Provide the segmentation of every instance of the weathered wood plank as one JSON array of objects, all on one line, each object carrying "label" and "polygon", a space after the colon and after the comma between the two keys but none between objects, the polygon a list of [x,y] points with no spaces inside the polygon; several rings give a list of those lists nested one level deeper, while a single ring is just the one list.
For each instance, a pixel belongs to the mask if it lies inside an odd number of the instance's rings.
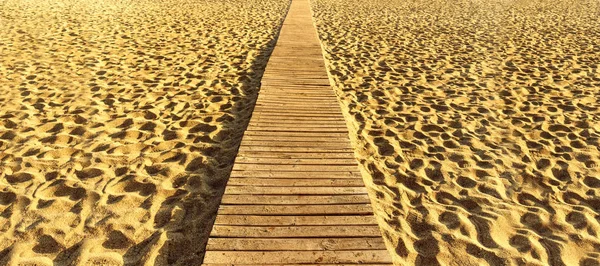
[{"label": "weathered wood plank", "polygon": [[333,179],[344,178],[342,179],[351,178],[362,178],[360,173],[357,168],[356,171],[341,171],[319,172],[313,172],[309,173],[300,171],[264,171],[242,170],[238,170],[234,169],[231,173],[231,177],[238,177],[242,178],[249,177],[259,177],[266,178],[270,177],[277,178],[290,178],[294,179],[301,178],[329,178]]},{"label": "weathered wood plank", "polygon": [[259,151],[254,152],[248,152],[242,155],[238,155],[237,159],[238,158],[268,158],[291,159],[354,159],[354,154],[351,152],[322,153],[316,153],[294,152],[281,152]]},{"label": "weathered wood plank", "polygon": [[295,118],[284,116],[263,116],[259,117],[256,117],[252,120],[259,121],[280,122],[284,122],[288,121],[292,122],[296,121],[301,122],[306,122],[310,121],[315,122],[333,122],[344,123],[344,121],[340,121],[340,119],[338,118],[326,117],[316,117],[312,118],[308,117],[299,117]]},{"label": "weathered wood plank", "polygon": [[270,135],[266,135],[250,135],[244,136],[244,141],[248,140],[249,141],[268,141],[279,142],[284,141],[303,142],[307,142],[330,143],[337,143],[345,145],[351,143],[346,140],[338,138],[340,137],[322,136],[317,137],[303,136],[296,136],[276,135],[274,136]]},{"label": "weathered wood plank", "polygon": [[292,157],[284,158],[283,157],[277,158],[263,158],[256,156],[250,157],[240,157],[235,160],[236,163],[251,164],[309,164],[316,165],[314,164],[331,165],[331,164],[338,165],[357,165],[353,158],[349,156],[344,158],[330,158],[326,157],[316,158],[290,158]]},{"label": "weathered wood plank", "polygon": [[263,146],[271,145],[281,147],[312,147],[316,146],[319,147],[342,147],[346,148],[351,149],[350,142],[334,141],[315,141],[320,139],[315,138],[314,140],[289,140],[281,141],[271,140],[273,141],[250,139],[244,139],[241,145],[259,146]]},{"label": "weathered wood plank", "polygon": [[242,157],[238,157],[235,161],[236,163],[255,164],[293,164],[297,165],[308,164],[319,164],[328,165],[332,164],[337,165],[343,164],[350,165],[356,165],[356,161],[352,158],[328,158],[326,157],[322,158],[306,159],[284,158],[272,158]]},{"label": "weathered wood plank", "polygon": [[380,237],[362,237],[358,238],[271,238],[267,239],[253,238],[213,238],[208,241],[207,249],[212,250],[222,250],[226,251],[231,250],[261,251],[274,250],[300,251],[337,250],[384,250],[385,248]]},{"label": "weathered wood plank", "polygon": [[345,226],[333,225],[305,226],[252,226],[244,225],[240,226],[224,225],[214,225],[211,236],[216,237],[249,237],[247,238],[257,237],[261,238],[268,237],[286,238],[287,237],[376,237],[381,235],[380,228],[376,225],[343,225]]},{"label": "weathered wood plank", "polygon": [[303,179],[295,178],[291,179],[279,178],[253,178],[245,177],[243,178],[230,178],[228,181],[228,185],[241,186],[239,185],[252,186],[294,186],[299,187],[318,186],[325,187],[323,186],[340,187],[360,187],[364,186],[362,179],[358,178],[335,179],[331,178],[324,179],[312,178],[301,178]]},{"label": "weathered wood plank", "polygon": [[355,165],[341,165],[343,164],[335,165],[312,165],[302,164],[294,165],[256,164],[243,164],[239,163],[234,165],[233,169],[238,170],[270,171],[272,170],[283,171],[298,171],[309,172],[306,174],[310,174],[310,172],[347,171],[353,171],[357,170]]},{"label": "weathered wood plank", "polygon": [[349,152],[353,152],[352,148],[329,147],[285,147],[263,146],[252,146],[244,145],[239,147],[239,152],[241,153],[262,151],[277,152],[294,152],[315,153],[322,153]]},{"label": "weathered wood plank", "polygon": [[254,263],[277,264],[300,263],[380,263],[390,263],[389,258],[389,254],[384,250],[363,250],[359,251],[207,251],[205,255],[205,263],[240,263],[245,264]]},{"label": "weathered wood plank", "polygon": [[278,134],[276,133],[271,133],[268,135],[260,131],[248,131],[244,132],[244,137],[249,136],[254,136],[277,137],[309,137],[317,139],[321,136],[326,137],[337,138],[344,139],[344,141],[349,141],[347,138],[348,135],[346,131],[346,133],[329,133],[307,132],[287,132]]},{"label": "weathered wood plank", "polygon": [[225,195],[308,195],[315,194],[322,195],[326,194],[331,195],[356,194],[367,194],[367,191],[365,187],[297,187],[293,186],[289,187],[275,187],[253,186],[238,186],[228,185],[225,191]]},{"label": "weathered wood plank", "polygon": [[329,195],[325,196],[317,195],[318,196],[310,195],[265,195],[245,195],[227,194],[223,196],[221,203],[227,205],[243,204],[250,205],[248,204],[257,205],[292,205],[305,204],[316,205],[320,204],[324,205],[329,204],[343,204],[347,203],[354,204],[366,204],[370,203],[367,193],[359,195]]},{"label": "weathered wood plank", "polygon": [[362,215],[373,214],[371,204],[340,204],[338,205],[222,205],[219,209],[219,215],[227,214],[248,215],[346,215]]},{"label": "weathered wood plank", "polygon": [[361,216],[357,215],[345,216],[341,215],[337,216],[267,216],[245,215],[221,215],[216,219],[215,224],[218,225],[253,225],[260,226],[258,225],[272,226],[317,225],[364,225],[375,226],[376,222],[371,215],[365,215]]},{"label": "weathered wood plank", "polygon": [[292,108],[286,109],[285,110],[281,109],[273,109],[265,107],[255,107],[256,113],[253,113],[253,117],[263,117],[268,116],[266,117],[288,118],[288,119],[293,118],[333,118],[344,119],[342,114],[329,113],[323,112],[309,112],[305,110],[301,111],[297,111]]},{"label": "weathered wood plank", "polygon": [[250,123],[249,122],[249,126],[253,128],[269,128],[278,129],[293,130],[301,126],[303,131],[307,131],[308,129],[317,131],[324,130],[338,130],[347,131],[347,128],[345,124],[337,123],[318,123],[314,122],[310,123],[304,123],[300,122],[296,123],[291,122],[285,123],[275,123],[278,125],[273,127],[274,123],[268,122],[255,121]]}]

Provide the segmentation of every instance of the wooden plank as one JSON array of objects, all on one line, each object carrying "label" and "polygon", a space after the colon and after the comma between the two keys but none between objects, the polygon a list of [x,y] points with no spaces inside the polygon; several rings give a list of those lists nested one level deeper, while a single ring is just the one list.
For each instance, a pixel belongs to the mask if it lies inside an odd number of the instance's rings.
[{"label": "wooden plank", "polygon": [[262,86],[260,90],[264,93],[268,93],[275,96],[282,96],[282,97],[290,95],[291,96],[314,96],[333,97],[337,97],[334,91],[330,89],[325,91],[321,86],[316,87],[313,89],[305,87],[300,87],[296,88],[288,86],[280,86],[274,87],[266,86]]},{"label": "wooden plank", "polygon": [[[298,96],[294,97],[293,95],[287,95],[287,97],[274,95],[267,96],[263,95],[259,95],[258,100],[262,103],[280,103],[285,104],[289,106],[295,106],[307,108],[314,106],[324,106],[331,107],[331,109],[340,108],[339,104],[335,101],[333,101],[329,96],[330,100],[324,97],[308,96]],[[310,102],[310,105],[307,105],[306,102]]]},{"label": "wooden plank", "polygon": [[[271,96],[259,96],[258,99],[262,104],[269,104],[273,103],[278,104],[283,104],[287,106],[291,106],[303,108],[311,109],[310,107],[328,108],[328,109],[333,111],[340,110],[340,105],[335,101],[330,100],[323,97],[305,96],[297,96],[289,95],[286,97],[273,95]],[[305,104],[310,101],[310,105]],[[308,99],[302,99],[306,97]]]},{"label": "wooden plank", "polygon": [[348,132],[346,128],[308,128],[304,127],[300,129],[296,128],[296,129],[288,127],[275,127],[263,126],[259,127],[257,126],[253,126],[255,127],[250,127],[246,130],[254,131],[273,132],[294,132],[292,131],[301,132],[310,132],[335,133],[339,133]]},{"label": "wooden plank", "polygon": [[[324,94],[310,94],[294,92],[295,93],[287,93],[275,92],[271,93],[269,90],[269,93],[258,94],[258,98],[262,101],[269,102],[271,101],[276,102],[286,102],[300,106],[304,106],[301,104],[309,101],[316,104],[336,106],[340,108],[339,104],[335,95],[329,94],[330,93]],[[280,85],[279,88],[285,88],[285,85]]]},{"label": "wooden plank", "polygon": [[268,84],[280,84],[284,82],[287,82],[287,84],[297,85],[304,86],[309,86],[322,85],[329,84],[329,80],[327,79],[311,79],[313,80],[305,79],[297,79],[282,78],[278,79],[269,79],[263,82],[263,83]]},{"label": "wooden plank", "polygon": [[290,165],[268,164],[245,164],[239,163],[234,165],[233,169],[238,170],[270,171],[274,170],[279,171],[300,171],[307,172],[307,174],[314,172],[326,172],[331,171],[335,172],[340,171],[353,171],[357,170],[356,164],[348,165],[339,164],[337,165],[310,165],[306,164],[300,165]]},{"label": "wooden plank", "polygon": [[249,136],[256,136],[279,137],[311,137],[317,139],[321,136],[325,137],[338,138],[342,139],[345,141],[349,142],[348,138],[348,134],[347,132],[337,133],[326,133],[326,134],[315,132],[287,132],[278,134],[276,133],[271,133],[267,135],[264,133],[260,131],[248,131],[244,132],[244,137]]},{"label": "wooden plank", "polygon": [[297,121],[302,122],[306,121],[323,122],[334,122],[345,123],[344,121],[340,121],[340,119],[338,118],[326,117],[296,117],[296,118],[285,116],[258,116],[253,118],[253,120],[258,121],[283,122],[288,121]]},{"label": "wooden plank", "polygon": [[333,142],[336,143],[345,144],[350,142],[342,138],[341,140],[339,137],[325,136],[314,137],[306,136],[297,136],[275,135],[276,136],[261,134],[263,135],[250,135],[244,136],[244,140],[255,141],[271,141],[275,142],[288,141],[294,141],[299,142],[297,141],[310,142],[329,143]]},{"label": "wooden plank", "polygon": [[276,116],[266,117],[258,117],[252,121],[249,125],[251,126],[255,124],[261,124],[265,122],[271,125],[277,124],[278,125],[295,125],[296,128],[314,125],[320,125],[337,126],[347,128],[345,121],[340,119],[336,120],[330,118],[327,120],[314,119],[312,120],[307,119],[303,120],[296,120],[290,119],[284,116]]},{"label": "wooden plank", "polygon": [[[389,265],[393,265],[390,263],[360,263],[361,266],[376,266]],[[204,263],[201,265],[206,266],[231,266],[231,264],[225,263]],[[289,263],[284,264],[287,266],[304,266],[307,264],[303,263],[301,264]],[[319,266],[338,266],[341,265],[337,263],[335,264],[328,264],[318,263]],[[243,265],[247,266],[251,266],[266,265],[264,264],[244,264]],[[265,264],[268,265],[273,265],[271,264]]]},{"label": "wooden plank", "polygon": [[257,205],[295,205],[308,204],[312,205],[341,204],[349,203],[354,204],[359,204],[361,203],[366,204],[370,203],[369,197],[366,193],[359,195],[331,195],[323,196],[319,195],[315,196],[313,195],[309,196],[305,195],[300,196],[298,195],[254,195],[256,194],[248,195],[238,195],[231,193],[223,196],[221,204],[232,205],[236,204]]},{"label": "wooden plank", "polygon": [[246,152],[243,154],[239,154],[237,158],[268,158],[291,159],[350,159],[354,160],[354,152],[346,152],[324,153],[316,153],[294,152],[284,152],[256,151],[254,152]]},{"label": "wooden plank", "polygon": [[[321,118],[340,119],[344,120],[344,117],[340,115],[332,115],[320,113],[308,113],[304,112],[296,113],[288,113],[290,112],[285,113],[280,110],[257,110],[256,113],[253,113],[253,119],[261,118],[284,119],[290,120],[291,119],[310,119],[314,118],[317,119]],[[347,134],[348,131],[343,132]]]},{"label": "wooden plank", "polygon": [[307,131],[307,129],[316,129],[318,131],[322,129],[327,130],[332,129],[344,131],[348,131],[346,125],[342,123],[328,123],[306,122],[299,122],[295,123],[291,122],[283,122],[275,123],[269,122],[255,121],[249,123],[249,127],[254,129],[267,128],[277,129],[294,130],[300,127],[302,128],[302,131]]},{"label": "wooden plank", "polygon": [[334,142],[328,142],[306,141],[276,141],[258,140],[244,139],[241,144],[245,146],[260,146],[262,147],[270,145],[274,145],[278,147],[304,147],[323,148],[327,147],[336,148],[344,148],[351,149],[350,143],[338,142],[340,143]]},{"label": "wooden plank", "polygon": [[319,165],[317,164],[325,165],[329,164],[340,165],[356,165],[356,160],[350,157],[342,158],[330,158],[326,157],[318,158],[307,158],[303,159],[291,158],[261,158],[252,156],[254,157],[240,157],[235,160],[236,163],[251,164],[304,164]]},{"label": "wooden plank", "polygon": [[390,263],[388,251],[380,250],[361,250],[359,251],[207,251],[204,258],[205,263],[228,263],[249,264],[253,263],[268,264],[279,263],[277,264],[298,263],[353,263]]},{"label": "wooden plank", "polygon": [[301,171],[265,171],[243,170],[238,170],[234,169],[231,173],[231,177],[245,178],[250,177],[269,178],[267,177],[278,178],[289,178],[293,179],[302,178],[326,178],[335,179],[358,178],[362,178],[362,177],[358,169],[354,171],[340,171],[318,172],[311,172],[309,173]]},{"label": "wooden plank", "polygon": [[340,204],[338,205],[261,205],[222,205],[218,210],[219,215],[227,214],[246,215],[333,215],[365,215],[369,214],[372,215],[372,207],[368,204]]},{"label": "wooden plank", "polygon": [[260,117],[256,117],[256,119],[253,119],[253,123],[268,122],[271,124],[277,123],[286,124],[292,124],[299,125],[303,126],[313,124],[321,124],[338,125],[346,127],[345,121],[340,119],[334,118],[317,118],[309,119],[311,118],[296,119],[292,119],[288,117],[284,116],[274,116],[268,117],[262,116]]},{"label": "wooden plank", "polygon": [[237,186],[243,185],[250,186],[293,186],[300,187],[317,186],[348,187],[360,187],[364,186],[362,179],[358,178],[335,179],[329,178],[324,179],[314,178],[293,179],[277,178],[253,178],[245,177],[243,178],[230,178],[227,184]]},{"label": "wooden plank", "polygon": [[275,238],[304,237],[376,237],[381,235],[380,228],[376,225],[323,225],[313,226],[309,225],[305,226],[254,226],[244,225],[240,226],[228,225],[214,225],[211,236],[216,237],[244,237],[251,238],[255,237],[262,238],[268,237]]},{"label": "wooden plank", "polygon": [[335,91],[331,88],[330,84],[323,84],[308,86],[303,86],[291,84],[283,84],[283,86],[274,86],[263,84],[261,84],[261,86],[260,90],[264,92],[265,91],[275,90],[284,91],[288,91],[288,90],[292,92],[301,91],[312,91],[322,93],[326,93],[333,92],[335,95]]},{"label": "wooden plank", "polygon": [[211,238],[208,242],[207,249],[212,250],[221,250],[225,251],[232,250],[261,251],[276,250],[299,251],[338,250],[386,250],[380,237],[361,237],[359,238],[271,238],[267,239],[253,238],[234,238],[230,239],[218,238]]},{"label": "wooden plank", "polygon": [[276,100],[262,99],[259,97],[258,101],[260,102],[260,106],[268,105],[270,107],[274,108],[279,107],[284,110],[289,109],[296,109],[314,112],[320,110],[324,112],[333,113],[339,112],[339,105],[334,102],[313,102],[311,101],[310,105],[306,104],[298,103],[289,103],[292,101]]},{"label": "wooden plank", "polygon": [[296,165],[309,164],[313,165],[318,164],[328,165],[332,164],[337,165],[357,165],[355,158],[320,158],[306,159],[284,158],[274,158],[238,157],[235,161],[236,163],[253,164],[292,164]]},{"label": "wooden plank", "polygon": [[[292,101],[288,100],[287,102],[282,99],[278,100],[268,99],[264,99],[259,96],[255,107],[263,107],[275,109],[288,110],[294,110],[294,109],[314,112],[319,111],[323,111],[327,113],[334,114],[341,112],[341,110],[338,103],[333,101],[325,102],[315,102],[313,106],[312,100],[310,105],[300,103],[289,103]],[[295,100],[298,101],[303,101],[301,100]],[[287,106],[289,108],[284,108]]]},{"label": "wooden plank", "polygon": [[253,116],[258,115],[262,116],[267,115],[273,117],[322,117],[337,118],[344,119],[343,115],[338,111],[330,107],[320,107],[317,109],[308,109],[301,107],[292,106],[288,106],[282,105],[276,106],[273,104],[268,106],[264,105],[256,105],[254,109]]},{"label": "wooden plank", "polygon": [[326,194],[330,195],[353,194],[367,194],[367,191],[365,187],[296,187],[292,186],[288,187],[275,187],[253,186],[238,186],[228,185],[225,191],[225,194],[230,195],[308,195],[315,194],[322,195]]},{"label": "wooden plank", "polygon": [[354,152],[351,148],[327,147],[284,147],[262,146],[252,146],[244,145],[239,147],[239,153],[254,152],[262,151],[275,152],[292,152],[315,153],[326,153],[331,152],[329,153],[344,152]]},{"label": "wooden plank", "polygon": [[374,217],[371,215],[364,215],[360,216],[356,215],[348,216],[339,215],[333,216],[266,216],[244,215],[221,215],[216,218],[215,225],[261,225],[272,226],[279,225],[277,226],[310,225],[369,225],[373,226],[377,224]]},{"label": "wooden plank", "polygon": [[[266,133],[261,136],[249,136],[248,138],[244,138],[243,142],[249,145],[253,143],[260,145],[267,143],[267,145],[275,146],[282,145],[286,145],[309,144],[313,144],[315,143],[322,144],[322,146],[345,146],[350,147],[350,142],[349,141],[333,137],[315,137],[311,138],[309,137],[287,136],[280,136],[286,134],[276,134],[272,136]],[[243,143],[240,145],[244,145]]]},{"label": "wooden plank", "polygon": [[253,131],[284,131],[288,132],[290,131],[313,132],[349,132],[345,124],[315,124],[317,123],[299,125],[302,123],[292,124],[288,123],[284,123],[250,122],[248,128]]},{"label": "wooden plank", "polygon": [[254,110],[256,113],[253,112],[252,117],[272,117],[292,119],[293,118],[333,118],[344,119],[343,114],[330,113],[318,112],[298,111],[291,108],[283,110],[280,108],[274,108],[260,107],[256,106]]}]

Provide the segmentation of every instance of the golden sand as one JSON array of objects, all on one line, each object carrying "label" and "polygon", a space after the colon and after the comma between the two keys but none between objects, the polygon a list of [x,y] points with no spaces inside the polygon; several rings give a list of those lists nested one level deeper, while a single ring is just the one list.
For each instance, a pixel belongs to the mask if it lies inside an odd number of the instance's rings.
[{"label": "golden sand", "polygon": [[[373,196],[375,210],[397,265],[598,265],[600,256],[600,46],[600,2],[589,0],[563,1],[536,0],[532,1],[312,0],[313,9],[332,80],[346,116],[356,153]],[[0,0],[0,265],[187,265],[201,263],[207,235],[241,138],[252,110],[265,62],[289,3],[284,0],[136,0],[126,1],[58,0]]]},{"label": "golden sand", "polygon": [[265,62],[289,4],[283,0],[233,0],[103,1],[47,0],[37,1],[9,0],[0,2],[0,265],[123,265],[187,265],[201,262],[206,238],[243,132],[253,106]]},{"label": "golden sand", "polygon": [[397,264],[407,265],[597,265],[600,254],[600,148],[600,1],[488,1],[402,1],[314,0],[313,7],[330,74],[350,125],[356,153],[375,196],[375,206],[387,242]]}]

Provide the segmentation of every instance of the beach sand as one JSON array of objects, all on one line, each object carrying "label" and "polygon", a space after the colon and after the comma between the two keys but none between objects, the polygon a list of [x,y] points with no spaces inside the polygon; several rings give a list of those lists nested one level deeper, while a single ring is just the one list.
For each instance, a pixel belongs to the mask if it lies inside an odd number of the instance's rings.
[{"label": "beach sand", "polygon": [[329,72],[349,124],[355,150],[374,200],[374,206],[388,245],[397,265],[598,265],[600,253],[600,100],[600,2],[583,0],[571,1],[501,1],[483,0],[471,1],[313,0],[313,9],[326,56]]},{"label": "beach sand", "polygon": [[[330,76],[348,123],[352,140],[385,239],[397,265],[598,265],[600,261],[600,60],[600,2],[591,0],[561,1],[477,0],[473,1],[313,0],[312,5]],[[10,0],[0,2],[0,265],[197,265],[202,261],[203,249],[243,133],[255,101],[262,73],[290,1],[280,0],[220,0],[42,1]]]},{"label": "beach sand", "polygon": [[211,0],[203,1],[171,0],[99,1],[51,0],[34,1],[0,0],[0,265],[198,265],[202,259],[204,246],[240,141],[255,101],[261,75],[290,2],[282,0]]}]

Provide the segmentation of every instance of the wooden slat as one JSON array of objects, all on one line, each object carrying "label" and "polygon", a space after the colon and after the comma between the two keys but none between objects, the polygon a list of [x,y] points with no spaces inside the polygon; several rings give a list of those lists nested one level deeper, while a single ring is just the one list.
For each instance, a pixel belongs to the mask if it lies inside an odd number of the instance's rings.
[{"label": "wooden slat", "polygon": [[[271,133],[267,136],[274,137],[311,137],[317,139],[321,136],[331,137],[344,138],[347,142],[347,131],[345,134],[344,132],[340,133],[330,133],[322,134],[324,133],[306,132],[284,132],[286,133],[281,133],[279,134],[275,133]],[[264,136],[266,135],[262,132],[258,131],[248,131],[244,132],[244,137],[249,136]]]},{"label": "wooden slat", "polygon": [[341,171],[319,172],[313,172],[309,173],[300,171],[254,171],[238,170],[234,169],[231,173],[231,177],[258,177],[265,178],[269,177],[278,178],[289,178],[293,179],[302,178],[329,178],[333,179],[342,178],[360,178],[361,176],[357,169],[356,171]]},{"label": "wooden slat", "polygon": [[344,171],[353,171],[357,170],[355,165],[345,165],[341,164],[335,165],[332,164],[328,165],[308,165],[304,164],[292,165],[268,164],[244,164],[241,163],[233,165],[235,170],[242,170],[265,171],[269,171],[273,170],[282,171],[300,171],[307,172],[308,175],[312,172],[326,172],[333,171],[331,172]]},{"label": "wooden slat", "polygon": [[290,121],[297,121],[302,123],[305,122],[322,122],[320,123],[329,122],[344,123],[344,121],[340,121],[340,118],[320,117],[305,118],[301,117],[292,118],[288,117],[272,116],[258,116],[253,119],[255,121],[283,122]]},{"label": "wooden slat", "polygon": [[343,225],[345,226],[333,225],[305,226],[253,226],[243,225],[239,226],[225,225],[214,225],[213,230],[211,235],[215,237],[246,237],[250,238],[257,237],[261,238],[270,237],[284,238],[289,237],[368,237],[376,237],[381,235],[379,227],[376,225]]},{"label": "wooden slat", "polygon": [[332,104],[331,107],[324,107],[321,109],[317,109],[312,106],[301,105],[297,106],[293,105],[288,105],[284,103],[277,104],[273,103],[267,103],[257,102],[254,110],[259,112],[262,110],[271,112],[273,111],[277,113],[270,113],[271,115],[276,114],[290,114],[292,115],[296,113],[304,114],[319,115],[323,115],[335,117],[344,117],[341,113],[335,110],[339,110],[339,106]]},{"label": "wooden slat", "polygon": [[269,108],[258,106],[256,106],[253,113],[253,118],[272,117],[289,119],[302,118],[329,118],[344,119],[343,115],[340,114],[330,113],[323,110],[323,112],[317,112],[308,110],[296,109],[292,107],[288,107],[288,109],[276,108]]},{"label": "wooden slat", "polygon": [[317,194],[321,195],[326,194],[332,195],[357,194],[366,194],[367,192],[365,187],[297,187],[293,186],[283,187],[275,187],[253,186],[238,186],[228,185],[225,191],[225,194],[230,195],[251,195],[249,194],[258,195],[304,195]]},{"label": "wooden slat", "polygon": [[[390,263],[360,263],[361,266],[374,266],[391,265]],[[208,266],[231,266],[231,264],[225,263],[205,263],[201,265]],[[299,263],[301,264],[293,263],[287,263],[284,265],[289,266],[303,266],[308,265],[305,263]],[[337,263],[333,264],[322,263],[318,263],[319,266],[338,266],[341,265]],[[246,266],[250,266],[265,265],[265,264],[249,264],[245,263],[242,265]],[[272,264],[266,264],[268,265],[274,265]]]},{"label": "wooden slat", "polygon": [[[346,126],[342,124],[332,124],[326,123],[322,124],[318,123],[296,123],[298,124],[290,123],[277,123],[276,127],[270,122],[251,122],[249,125],[253,128],[262,128],[266,127],[272,129],[281,129],[290,130],[294,131],[295,128],[302,126],[303,131],[307,131],[308,128],[312,131],[331,130],[339,130],[343,132],[346,130]],[[336,142],[331,144],[337,144]]]},{"label": "wooden slat", "polygon": [[346,128],[345,122],[337,120],[337,121],[333,120],[327,121],[329,120],[315,120],[317,119],[309,120],[294,120],[283,118],[279,118],[274,116],[268,117],[270,118],[258,117],[252,122],[251,126],[256,125],[261,125],[265,123],[271,124],[276,123],[281,125],[298,127],[300,126],[305,127],[309,127],[313,125],[318,126],[330,126],[330,127],[334,126],[344,128]]},{"label": "wooden slat", "polygon": [[269,140],[273,142],[295,141],[296,142],[300,141],[301,142],[310,142],[327,143],[346,144],[350,143],[345,141],[340,141],[339,137],[320,136],[319,138],[316,138],[308,136],[283,136],[261,135],[248,135],[244,137],[244,141],[248,140],[249,141],[267,141]]},{"label": "wooden slat", "polygon": [[[306,101],[310,101],[311,104],[316,103],[325,103],[329,105],[336,106],[337,108],[337,102],[333,101],[332,100],[330,95],[323,96],[309,95],[280,94],[280,95],[270,93],[268,94],[260,94],[259,99],[274,101],[284,102],[285,103],[291,100]],[[307,105],[297,104],[303,107]]]},{"label": "wooden slat", "polygon": [[293,152],[272,152],[256,151],[254,152],[248,152],[243,155],[238,155],[237,159],[238,158],[268,158],[291,159],[353,159],[355,155],[351,152],[324,153],[315,153]]},{"label": "wooden slat", "polygon": [[264,117],[273,117],[289,119],[302,118],[331,118],[344,119],[344,116],[341,114],[328,113],[324,113],[310,112],[302,110],[286,109],[288,110],[261,108],[257,107],[253,110],[255,111],[252,115],[253,119],[255,117],[259,118]]},{"label": "wooden slat", "polygon": [[[285,132],[298,131],[293,128],[289,127],[278,126],[274,127],[264,126],[260,127],[256,126],[248,130],[252,131],[273,132]],[[301,131],[302,132],[310,132],[333,133],[337,133],[348,132],[343,128],[309,128],[303,127]]]},{"label": "wooden slat", "polygon": [[320,195],[264,195],[257,195],[253,194],[249,195],[237,195],[232,193],[224,195],[220,204],[231,205],[239,204],[268,205],[288,205],[309,204],[313,205],[340,204],[350,203],[351,204],[366,204],[370,203],[369,198],[367,194],[355,195],[328,195],[324,196]]},{"label": "wooden slat", "polygon": [[302,164],[317,165],[319,164],[324,165],[332,165],[330,164],[339,165],[355,165],[355,161],[350,158],[315,158],[311,159],[305,158],[306,159],[282,158],[257,158],[255,157],[251,158],[245,157],[241,157],[236,159],[236,163],[253,164],[287,164],[304,165]]},{"label": "wooden slat", "polygon": [[249,215],[342,215],[346,214],[361,215],[372,214],[372,207],[368,204],[341,204],[337,205],[222,205],[219,209],[219,214],[233,214],[240,215],[244,214]]},{"label": "wooden slat", "polygon": [[342,250],[384,250],[385,248],[380,237],[355,237],[353,238],[286,238],[282,239],[278,238],[265,239],[255,238],[229,238],[225,239],[215,238],[210,239],[206,249],[215,250],[228,250],[265,251],[269,250],[306,251]]},{"label": "wooden slat", "polygon": [[366,251],[207,251],[204,260],[207,263],[232,263],[247,264],[251,263],[270,264],[277,263],[277,264],[300,263],[355,263],[389,263],[389,254],[383,250],[368,250]]},{"label": "wooden slat", "polygon": [[351,149],[350,144],[345,142],[319,142],[306,140],[304,141],[294,141],[290,140],[286,141],[276,141],[260,140],[244,139],[241,145],[256,146],[264,146],[273,145],[279,147],[331,147],[335,148],[337,147]]},{"label": "wooden slat", "polygon": [[338,152],[350,152],[354,151],[350,148],[326,147],[287,147],[265,146],[250,146],[244,145],[239,147],[239,151],[240,153],[260,151],[279,152],[294,152],[315,153]]},{"label": "wooden slat", "polygon": [[238,186],[242,185],[249,186],[286,186],[305,187],[316,186],[325,187],[329,186],[334,187],[360,187],[364,186],[362,179],[356,178],[351,179],[349,178],[343,179],[323,178],[325,179],[311,178],[291,178],[287,179],[283,178],[251,178],[247,177],[241,178],[235,178],[233,177],[228,180],[228,185]]}]

